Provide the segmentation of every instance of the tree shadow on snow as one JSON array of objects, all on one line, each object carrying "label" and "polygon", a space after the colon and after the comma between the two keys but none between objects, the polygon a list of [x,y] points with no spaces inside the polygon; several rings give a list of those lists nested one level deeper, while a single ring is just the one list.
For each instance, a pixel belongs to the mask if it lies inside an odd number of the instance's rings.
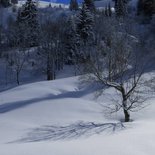
[{"label": "tree shadow on snow", "polygon": [[63,91],[59,94],[58,95],[48,94],[45,96],[40,97],[36,98],[33,98],[25,100],[16,101],[12,102],[4,103],[0,105],[0,114],[2,113],[6,113],[17,109],[22,108],[29,105],[45,101],[49,100],[53,100],[67,98],[79,98],[91,93],[95,92],[95,91],[93,88],[92,90],[88,87],[89,88],[78,90],[66,92],[63,92]]},{"label": "tree shadow on snow", "polygon": [[51,141],[62,140],[67,140],[76,139],[82,137],[88,137],[95,134],[99,134],[105,131],[105,132],[109,133],[113,133],[117,131],[119,131],[125,128],[123,124],[121,122],[117,123],[106,123],[102,124],[102,123],[99,124],[91,122],[77,122],[77,123],[66,126],[43,126],[39,128],[32,129],[25,137],[20,139],[14,142],[35,142],[46,141],[53,140]]}]

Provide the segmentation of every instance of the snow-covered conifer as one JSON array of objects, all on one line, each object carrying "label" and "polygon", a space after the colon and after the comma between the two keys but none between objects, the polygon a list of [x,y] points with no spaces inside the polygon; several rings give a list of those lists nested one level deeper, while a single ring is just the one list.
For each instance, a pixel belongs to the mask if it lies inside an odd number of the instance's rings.
[{"label": "snow-covered conifer", "polygon": [[70,6],[69,7],[71,11],[74,10],[78,10],[78,4],[77,0],[70,0]]},{"label": "snow-covered conifer", "polygon": [[83,44],[85,45],[89,42],[93,40],[94,35],[93,33],[94,17],[91,12],[87,6],[85,2],[84,2],[82,6],[82,8],[78,16],[77,17],[77,33]]},{"label": "snow-covered conifer", "polygon": [[123,17],[127,15],[127,0],[115,0],[115,8],[116,16],[119,17]]},{"label": "snow-covered conifer", "polygon": [[155,15],[155,0],[139,0],[137,6],[137,14],[139,15],[152,16],[154,13]]},{"label": "snow-covered conifer", "polygon": [[95,11],[95,7],[94,0],[84,0],[84,2],[89,10],[92,12],[94,12]]},{"label": "snow-covered conifer", "polygon": [[39,25],[38,20],[37,7],[35,2],[31,0],[27,0],[27,1],[18,12],[17,21],[17,23],[19,27],[19,31],[21,31],[21,36],[20,38],[21,42],[29,46],[34,46],[38,45],[39,33]]},{"label": "snow-covered conifer", "polygon": [[10,4],[10,0],[0,0],[0,6],[4,7],[8,7]]},{"label": "snow-covered conifer", "polygon": [[78,40],[76,32],[75,18],[73,16],[71,17],[70,18],[67,23],[67,26],[65,36],[65,43],[66,53],[65,51],[66,59],[66,63],[69,64],[74,64],[75,62],[75,60],[77,56],[77,50]]}]

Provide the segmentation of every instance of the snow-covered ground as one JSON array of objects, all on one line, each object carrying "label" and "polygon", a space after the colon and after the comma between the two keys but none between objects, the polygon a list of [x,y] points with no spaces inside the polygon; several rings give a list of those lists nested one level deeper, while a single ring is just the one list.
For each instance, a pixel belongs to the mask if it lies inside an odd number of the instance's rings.
[{"label": "snow-covered ground", "polygon": [[[46,1],[41,0],[37,1],[39,9],[40,8],[44,8],[49,6],[50,3],[51,7],[60,7],[60,4],[62,8],[67,8],[70,6],[68,4],[58,3],[56,3],[52,1],[51,2],[49,1],[50,2]],[[21,0],[19,1],[17,6],[23,6],[21,5],[25,4],[25,0]]]},{"label": "snow-covered ground", "polygon": [[154,155],[155,153],[155,104],[154,106],[155,99],[151,99],[147,101],[150,105],[146,108],[132,115],[133,122],[120,124],[119,120],[122,113],[114,114],[113,116],[105,117],[103,113],[103,108],[98,102],[110,102],[108,95],[115,95],[115,92],[111,89],[105,90],[103,97],[96,101],[94,98],[95,91],[95,86],[90,89],[90,87],[82,87],[79,83],[78,77],[69,77],[47,82],[38,82],[17,87],[0,93],[0,155]]}]

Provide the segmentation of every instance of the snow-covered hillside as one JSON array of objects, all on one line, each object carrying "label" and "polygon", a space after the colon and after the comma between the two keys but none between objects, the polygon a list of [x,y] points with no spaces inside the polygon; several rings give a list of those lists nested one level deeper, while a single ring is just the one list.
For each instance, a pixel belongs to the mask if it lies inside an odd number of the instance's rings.
[{"label": "snow-covered hillside", "polygon": [[121,113],[115,114],[113,116],[106,118],[103,113],[103,108],[98,102],[111,102],[108,98],[109,95],[115,95],[113,90],[109,89],[105,91],[105,95],[98,101],[94,100],[94,89],[90,89],[90,87],[82,88],[79,84],[78,77],[69,77],[71,78],[66,78],[48,82],[38,82],[17,87],[0,93],[0,155],[104,155],[155,155],[155,110],[154,99],[148,100],[149,106],[141,111],[132,115],[133,122],[121,124],[119,121]]},{"label": "snow-covered hillside", "polygon": [[[70,2],[70,0],[40,0],[38,1],[43,1],[53,3],[58,3],[65,4],[69,4]],[[84,0],[76,0],[80,3]],[[22,1],[24,0],[20,0],[18,1]],[[37,1],[38,0],[36,0],[36,1]]]},{"label": "snow-covered hillside", "polygon": [[[114,7],[115,3],[114,0],[98,0],[100,1],[95,1],[95,6],[98,8],[105,7],[109,5],[110,3],[111,7]],[[138,0],[130,0],[128,4],[128,6],[134,8],[132,9],[136,9]]]},{"label": "snow-covered hillside", "polygon": [[[50,1],[39,0],[38,3],[38,7],[43,8],[48,7],[50,3],[51,7],[60,7],[60,4],[62,8],[67,8],[70,6],[68,4],[64,3],[57,3],[53,1],[50,2]],[[25,0],[22,0],[18,2],[18,6],[22,6],[25,2]]]},{"label": "snow-covered hillside", "polygon": [[[66,8],[70,7],[69,6],[69,2],[71,1],[67,0],[65,1],[63,0],[40,0],[38,1],[39,7],[42,7],[40,8],[44,7],[43,8],[49,6],[50,3],[52,7],[59,7],[61,4],[61,7]],[[114,5],[114,1],[112,0],[97,0],[99,1],[95,1],[95,4],[96,8],[103,8],[109,5],[110,4],[113,9]],[[137,5],[137,1],[139,0],[130,0],[128,5],[134,9],[136,9]],[[18,6],[20,6],[25,3],[25,0],[21,0],[18,2]],[[82,0],[77,1],[79,2],[80,5],[82,2]]]}]

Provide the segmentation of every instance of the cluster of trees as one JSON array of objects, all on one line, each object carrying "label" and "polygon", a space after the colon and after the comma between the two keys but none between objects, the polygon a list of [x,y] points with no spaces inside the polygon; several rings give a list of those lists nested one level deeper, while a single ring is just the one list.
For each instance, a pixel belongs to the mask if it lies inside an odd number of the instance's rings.
[{"label": "cluster of trees", "polygon": [[10,1],[8,0],[0,0],[0,6],[7,7],[10,5]]},{"label": "cluster of trees", "polygon": [[11,5],[12,4],[17,4],[18,2],[18,0],[10,0],[12,1],[8,0],[0,0],[0,6],[5,7],[7,7]]},{"label": "cluster of trees", "polygon": [[147,16],[152,16],[155,12],[155,1],[153,0],[139,0],[138,3],[138,9],[137,13],[140,15],[141,14]]},{"label": "cluster of trees", "polygon": [[[126,122],[130,121],[130,111],[134,111],[143,107],[143,102],[144,100],[139,90],[144,83],[143,74],[145,71],[145,61],[147,61],[146,55],[147,51],[153,51],[154,47],[149,45],[147,40],[154,44],[154,35],[149,35],[150,31],[145,31],[141,34],[140,23],[137,22],[137,17],[131,18],[128,14],[128,0],[115,0],[115,13],[112,13],[110,3],[104,11],[104,13],[96,9],[93,0],[84,0],[80,9],[76,0],[71,0],[70,5],[70,11],[60,10],[53,10],[52,8],[42,9],[38,9],[36,3],[32,0],[27,0],[25,4],[19,9],[15,18],[9,18],[7,28],[0,24],[0,59],[5,59],[6,63],[6,69],[9,68],[16,74],[16,80],[19,85],[20,83],[20,75],[24,68],[25,67],[42,72],[46,75],[47,80],[52,80],[56,78],[57,72],[63,68],[64,64],[72,65],[75,66],[75,73],[78,74],[79,72],[85,75],[83,80],[89,82],[99,82],[103,88],[108,87],[114,88],[120,96],[120,101],[108,106],[111,112],[115,112],[119,110],[123,110],[125,119]],[[138,2],[138,12],[146,12],[146,3],[142,3]],[[148,28],[154,33],[154,19],[153,17]],[[147,15],[151,16],[155,13],[151,11],[153,13]],[[146,41],[144,36],[148,36]],[[154,52],[150,52],[151,57]],[[151,7],[155,4],[152,2]],[[9,75],[8,71],[5,72]],[[147,30],[148,26],[145,27]]]},{"label": "cluster of trees", "polygon": [[75,10],[76,12],[79,8],[77,0],[72,0],[70,1],[70,5],[69,9],[72,11]]},{"label": "cluster of trees", "polygon": [[[77,60],[73,62],[75,62],[81,66],[84,76],[83,80],[88,82],[99,82],[103,88],[108,87],[115,89],[120,96],[120,101],[107,106],[111,113],[116,111],[123,110],[124,114],[124,118],[125,122],[130,121],[130,112],[132,112],[143,108],[143,102],[145,101],[145,97],[142,95],[140,90],[145,87],[144,83],[146,82],[143,76],[147,65],[150,58],[147,59],[144,53],[140,51],[145,47],[142,47],[141,39],[138,33],[133,31],[137,24],[134,25],[133,21],[128,18],[127,6],[128,2],[125,0],[115,0],[115,17],[110,16],[106,17],[98,14],[100,16],[96,16],[95,10],[92,4],[88,5],[87,1],[85,0],[80,11],[76,17],[76,23],[71,30],[76,34],[70,38],[74,43],[74,47],[72,48],[73,54]],[[75,48],[75,41],[78,43]],[[150,18],[151,16],[154,14],[150,14]],[[150,47],[146,47],[147,50]],[[132,25],[129,24],[132,23]]]},{"label": "cluster of trees", "polygon": [[[70,0],[70,5],[69,9],[72,11],[73,10],[77,11],[79,8],[79,6],[77,0]],[[87,6],[88,8],[89,6],[90,11],[95,11],[95,9],[94,0],[85,0],[84,2]]]},{"label": "cluster of trees", "polygon": [[19,40],[19,44],[23,44],[28,47],[31,47],[39,45],[39,27],[39,23],[37,17],[38,16],[37,11],[36,3],[31,0],[27,0],[27,1],[23,6],[21,9],[19,9],[17,17],[17,23],[16,27],[18,27]]}]

